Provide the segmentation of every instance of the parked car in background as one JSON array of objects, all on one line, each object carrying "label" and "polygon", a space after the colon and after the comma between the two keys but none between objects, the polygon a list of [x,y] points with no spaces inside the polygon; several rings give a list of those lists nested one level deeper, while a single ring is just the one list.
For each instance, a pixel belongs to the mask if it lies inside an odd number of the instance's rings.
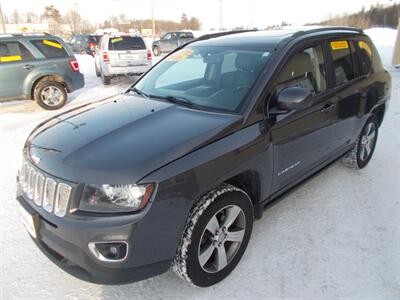
[{"label": "parked car in background", "polygon": [[95,52],[95,65],[96,75],[101,78],[104,85],[110,84],[111,78],[115,76],[128,75],[140,75],[152,67],[152,53],[141,36],[134,34],[129,34],[119,33],[117,34],[103,35]]},{"label": "parked car in background", "polygon": [[84,86],[84,76],[80,73],[78,63],[70,47],[60,38],[56,36],[45,34],[4,34],[0,36],[0,101],[6,101],[20,99],[34,99],[43,109],[53,110],[58,109],[65,105],[67,98],[67,94]]},{"label": "parked car in background", "polygon": [[[22,168],[18,177],[17,201],[23,221],[38,247],[59,266],[79,278],[98,283],[115,284],[141,280],[165,272],[171,267],[182,278],[195,285],[205,287],[221,281],[233,271],[243,255],[250,239],[255,218],[261,218],[264,210],[272,201],[334,161],[344,156],[346,164],[355,169],[365,168],[373,155],[379,132],[391,95],[391,76],[382,66],[379,56],[369,37],[360,30],[351,28],[330,27],[310,30],[233,33],[227,32],[204,36],[166,57],[121,95],[84,105],[42,123],[32,131],[24,146]],[[266,248],[265,254],[275,250]]]},{"label": "parked car in background", "polygon": [[94,51],[98,44],[99,40],[101,36],[93,34],[81,34],[79,35],[73,35],[71,39],[68,44],[69,44],[72,49],[74,53],[81,54],[83,54],[94,55]]},{"label": "parked car in background", "polygon": [[158,56],[162,54],[162,53],[166,53],[170,52],[174,50],[178,47],[184,44],[193,40],[194,36],[192,32],[188,31],[178,31],[174,32],[169,32],[164,35],[158,40],[154,41],[152,45],[152,50],[155,56]]}]

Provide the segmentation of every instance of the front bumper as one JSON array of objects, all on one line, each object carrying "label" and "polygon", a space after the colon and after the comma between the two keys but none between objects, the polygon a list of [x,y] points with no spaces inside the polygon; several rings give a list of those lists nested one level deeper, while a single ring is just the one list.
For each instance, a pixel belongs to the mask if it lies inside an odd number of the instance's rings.
[{"label": "front bumper", "polygon": [[[155,219],[154,212],[159,219],[160,211],[155,204],[145,215],[140,214],[106,217],[72,216],[61,218],[46,212],[29,200],[26,200],[19,189],[17,196],[17,200],[28,213],[39,215],[38,239],[33,239],[35,243],[47,257],[66,272],[82,280],[102,284],[119,284],[139,281],[166,272],[170,266],[176,250],[180,227],[170,227],[171,231]],[[92,254],[87,245],[91,242],[106,242],[123,241],[127,242],[129,249],[127,258],[122,261],[109,262],[101,261]],[[164,225],[169,223],[165,220]],[[162,211],[164,208],[159,207]]]}]

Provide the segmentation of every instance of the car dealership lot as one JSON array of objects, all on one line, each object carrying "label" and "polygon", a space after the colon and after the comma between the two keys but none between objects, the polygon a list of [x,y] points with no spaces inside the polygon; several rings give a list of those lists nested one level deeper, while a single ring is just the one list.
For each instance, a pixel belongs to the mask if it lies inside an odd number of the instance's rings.
[{"label": "car dealership lot", "polygon": [[[103,286],[90,284],[76,279],[60,270],[41,254],[31,241],[19,220],[14,199],[15,191],[15,175],[20,163],[22,144],[32,128],[43,119],[57,113],[44,111],[29,102],[18,104],[5,105],[0,116],[0,140],[2,152],[0,158],[0,226],[1,230],[0,265],[0,299],[42,299],[46,297],[53,299],[124,299],[128,298],[151,299],[171,298],[180,299],[208,299],[215,296],[224,299],[252,298],[269,299],[396,299],[400,294],[400,214],[398,170],[400,166],[399,148],[400,144],[400,75],[398,71],[393,73],[393,91],[392,102],[381,130],[375,154],[369,166],[361,171],[350,170],[336,162],[295,190],[267,210],[263,218],[255,223],[252,239],[242,261],[235,272],[218,285],[205,289],[191,287],[181,281],[171,272],[142,282],[119,286]],[[115,79],[110,87],[103,87],[100,80],[95,77],[91,57],[83,55],[80,59],[82,71],[86,74],[86,85],[84,89],[71,94],[67,109],[82,103],[112,95],[124,90],[134,79],[130,78]]]}]

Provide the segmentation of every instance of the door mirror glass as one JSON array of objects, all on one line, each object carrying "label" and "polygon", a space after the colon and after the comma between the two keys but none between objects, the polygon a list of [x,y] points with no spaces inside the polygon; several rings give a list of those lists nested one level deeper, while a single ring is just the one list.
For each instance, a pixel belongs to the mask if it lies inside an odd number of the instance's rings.
[{"label": "door mirror glass", "polygon": [[312,95],[307,89],[300,87],[289,87],[284,89],[279,93],[278,100],[278,108],[281,110],[288,110],[286,111],[295,110],[299,110],[307,108],[312,105]]}]

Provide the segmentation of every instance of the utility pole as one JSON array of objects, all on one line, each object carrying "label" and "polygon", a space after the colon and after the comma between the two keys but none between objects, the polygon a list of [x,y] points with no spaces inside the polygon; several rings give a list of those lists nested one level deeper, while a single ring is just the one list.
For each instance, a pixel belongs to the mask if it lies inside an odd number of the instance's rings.
[{"label": "utility pole", "polygon": [[6,33],[5,20],[2,10],[1,6],[1,2],[0,4],[0,17],[2,25],[2,29],[4,33]]},{"label": "utility pole", "polygon": [[400,67],[400,19],[399,17],[398,28],[397,37],[396,39],[393,56],[392,63],[395,67]]},{"label": "utility pole", "polygon": [[219,26],[221,31],[222,29],[223,31],[223,20],[222,5],[222,1],[224,0],[220,0],[220,26]]},{"label": "utility pole", "polygon": [[152,26],[152,38],[154,42],[155,39],[155,25],[154,10],[154,0],[151,0],[151,10]]}]

